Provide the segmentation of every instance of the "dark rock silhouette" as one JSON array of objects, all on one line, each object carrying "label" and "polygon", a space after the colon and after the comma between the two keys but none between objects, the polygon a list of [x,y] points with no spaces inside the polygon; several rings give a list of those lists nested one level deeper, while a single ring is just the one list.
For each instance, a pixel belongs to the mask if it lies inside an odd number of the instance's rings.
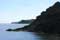
[{"label": "dark rock silhouette", "polygon": [[7,31],[11,31],[13,29],[7,29],[9,30],[5,30]]},{"label": "dark rock silhouette", "polygon": [[[27,31],[40,33],[42,32],[47,33],[60,33],[60,2],[56,2],[55,4],[47,9],[45,10],[47,11],[44,11],[41,13],[42,14],[36,17],[36,21],[35,19],[30,25],[26,26],[22,27],[24,28],[19,28],[19,30],[27,30]],[[14,30],[16,30],[15,28]]]}]

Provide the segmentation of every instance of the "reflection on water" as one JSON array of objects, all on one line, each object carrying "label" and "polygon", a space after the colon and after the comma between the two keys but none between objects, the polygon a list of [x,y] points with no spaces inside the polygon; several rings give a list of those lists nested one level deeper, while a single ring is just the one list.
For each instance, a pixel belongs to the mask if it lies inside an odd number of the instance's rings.
[{"label": "reflection on water", "polygon": [[60,34],[40,34],[39,36],[40,38],[38,39],[43,40],[60,40]]},{"label": "reflection on water", "polygon": [[48,40],[48,35],[46,34],[35,34],[37,35],[39,40]]},{"label": "reflection on water", "polygon": [[49,40],[60,40],[60,34],[49,34],[48,37]]}]

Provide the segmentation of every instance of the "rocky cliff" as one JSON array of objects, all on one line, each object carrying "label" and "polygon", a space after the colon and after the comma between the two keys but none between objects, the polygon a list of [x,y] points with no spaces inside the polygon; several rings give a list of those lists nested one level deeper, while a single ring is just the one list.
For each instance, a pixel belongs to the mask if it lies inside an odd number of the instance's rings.
[{"label": "rocky cliff", "polygon": [[24,32],[24,30],[32,32],[36,32],[41,33],[39,32],[50,33],[60,33],[60,2],[56,2],[54,5],[46,9],[46,11],[44,11],[40,14],[42,15],[37,16],[35,21],[34,21],[29,25],[22,28],[15,29],[15,31],[18,30],[16,31],[21,30],[23,30]]}]

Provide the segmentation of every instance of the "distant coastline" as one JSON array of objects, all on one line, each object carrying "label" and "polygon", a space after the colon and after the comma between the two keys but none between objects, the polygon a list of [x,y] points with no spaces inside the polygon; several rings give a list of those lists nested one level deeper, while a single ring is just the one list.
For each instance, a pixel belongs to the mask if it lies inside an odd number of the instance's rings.
[{"label": "distant coastline", "polygon": [[28,20],[22,20],[18,22],[13,22],[10,24],[28,24],[32,23],[35,19],[32,19]]}]

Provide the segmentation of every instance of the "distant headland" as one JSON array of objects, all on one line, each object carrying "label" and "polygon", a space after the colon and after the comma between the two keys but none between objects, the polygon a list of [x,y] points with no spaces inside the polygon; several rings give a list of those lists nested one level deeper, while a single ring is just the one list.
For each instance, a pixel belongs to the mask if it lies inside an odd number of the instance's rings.
[{"label": "distant headland", "polygon": [[22,20],[17,22],[13,22],[10,24],[28,24],[32,23],[35,19],[31,19],[27,20]]}]

